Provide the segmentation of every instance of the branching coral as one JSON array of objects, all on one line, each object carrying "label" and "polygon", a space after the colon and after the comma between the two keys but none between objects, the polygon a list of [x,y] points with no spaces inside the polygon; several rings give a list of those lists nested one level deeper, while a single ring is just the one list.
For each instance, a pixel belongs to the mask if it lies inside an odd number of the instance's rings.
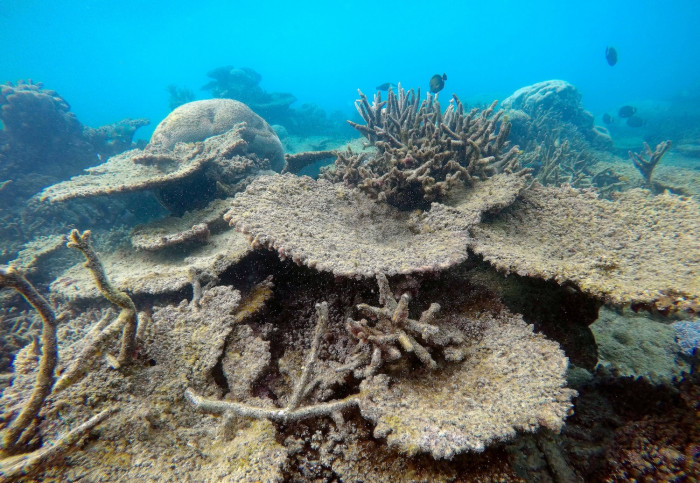
[{"label": "branching coral", "polygon": [[41,338],[42,344],[42,355],[32,396],[21,411],[5,431],[2,442],[5,449],[16,449],[27,444],[34,435],[32,430],[24,434],[38,414],[47,396],[51,393],[55,380],[55,369],[58,359],[58,350],[56,336],[57,321],[53,310],[49,304],[23,276],[12,267],[8,268],[0,267],[0,288],[12,288],[22,295],[39,313],[43,321]]},{"label": "branching coral", "polygon": [[115,325],[121,325],[122,320],[124,325],[120,351],[116,361],[118,366],[124,366],[130,363],[133,355],[138,321],[136,308],[131,298],[125,293],[115,289],[107,278],[103,267],[90,243],[91,232],[87,230],[81,234],[77,230],[73,230],[70,235],[69,247],[78,249],[86,258],[85,267],[90,270],[97,286],[106,299],[122,309]]},{"label": "branching coral", "polygon": [[[671,141],[665,141],[658,144],[653,153],[648,145],[645,141],[644,146],[644,154],[629,151],[629,156],[635,166],[643,176],[648,185],[652,185],[651,177],[656,166],[664,155],[671,147]],[[643,156],[646,155],[647,159]]]},{"label": "branching coral", "polygon": [[[418,337],[425,341],[433,341],[440,330],[432,323],[436,315],[440,310],[440,304],[434,303],[422,313],[418,320],[408,318],[409,293],[404,293],[397,302],[394,297],[385,274],[377,274],[377,281],[380,293],[379,300],[383,307],[374,307],[363,303],[357,306],[358,311],[376,321],[371,326],[366,319],[356,320],[348,319],[346,327],[348,331],[359,343],[356,347],[356,353],[342,370],[355,370],[356,375],[365,378],[375,374],[385,361],[394,361],[401,357],[400,348],[409,353],[413,353],[427,368],[436,369],[437,365],[427,349],[415,339]],[[447,342],[463,343],[462,337],[455,340],[443,337],[443,344]],[[372,348],[370,358],[363,349],[368,346]],[[357,370],[361,365],[366,365],[365,369]]]},{"label": "branching coral", "polygon": [[304,364],[301,376],[294,389],[285,408],[270,408],[258,407],[243,403],[230,401],[207,399],[198,395],[190,388],[186,389],[185,396],[197,409],[207,412],[217,414],[229,412],[237,416],[281,422],[287,422],[333,415],[343,410],[357,405],[357,398],[353,395],[340,400],[323,403],[317,403],[301,407],[302,402],[316,386],[319,381],[312,378],[314,367],[317,361],[320,343],[328,322],[328,307],[326,302],[316,305],[317,317],[317,322],[310,351]]},{"label": "branching coral", "polygon": [[349,123],[357,129],[378,149],[379,155],[367,159],[362,155],[349,154],[339,156],[334,167],[326,171],[323,176],[334,181],[343,181],[364,191],[374,198],[384,200],[402,209],[425,208],[430,202],[444,198],[451,187],[459,182],[470,184],[502,172],[524,175],[529,171],[520,168],[517,158],[518,147],[508,148],[509,122],[501,122],[501,112],[495,113],[496,101],[485,110],[473,109],[468,113],[455,95],[443,115],[436,96],[428,95],[427,99],[420,102],[420,92],[407,91],[399,86],[397,95],[390,89],[386,102],[381,100],[381,92],[377,93],[371,106],[362,91],[355,106],[367,124]]},{"label": "branching coral", "polygon": [[326,302],[316,305],[317,321],[310,350],[303,366],[301,375],[294,388],[284,409],[271,409],[251,406],[246,404],[227,401],[221,401],[207,400],[198,396],[189,388],[186,392],[187,399],[198,408],[208,412],[230,412],[239,416],[255,418],[259,419],[263,418],[278,422],[295,421],[315,417],[332,415],[336,412],[356,405],[358,401],[352,396],[341,400],[328,403],[318,403],[302,407],[302,403],[321,381],[317,378],[313,378],[314,370],[319,358],[319,349],[322,337],[327,329],[328,319],[328,307]]}]

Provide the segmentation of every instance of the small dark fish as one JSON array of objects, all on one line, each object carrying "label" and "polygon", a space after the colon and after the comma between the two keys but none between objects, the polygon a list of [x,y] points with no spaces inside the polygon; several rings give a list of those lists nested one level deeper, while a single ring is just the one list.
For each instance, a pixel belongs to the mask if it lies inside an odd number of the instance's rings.
[{"label": "small dark fish", "polygon": [[444,88],[444,84],[447,79],[446,73],[443,73],[442,77],[438,74],[434,75],[430,80],[429,84],[431,93],[437,93]]},{"label": "small dark fish", "polygon": [[610,66],[615,66],[618,60],[618,55],[616,50],[614,47],[608,46],[605,51],[605,55],[607,62]]},{"label": "small dark fish", "polygon": [[605,124],[612,124],[614,121],[613,117],[607,113],[604,113],[602,119]]},{"label": "small dark fish", "polygon": [[635,107],[627,105],[625,105],[619,109],[618,115],[622,118],[628,118],[634,115],[637,111]]},{"label": "small dark fish", "polygon": [[384,83],[376,87],[376,90],[383,91],[387,91],[390,89],[397,89],[397,85],[396,84],[387,82],[388,83]]},{"label": "small dark fish", "polygon": [[627,119],[626,123],[628,126],[636,128],[641,127],[645,124],[645,120],[641,118],[636,116],[632,116]]}]

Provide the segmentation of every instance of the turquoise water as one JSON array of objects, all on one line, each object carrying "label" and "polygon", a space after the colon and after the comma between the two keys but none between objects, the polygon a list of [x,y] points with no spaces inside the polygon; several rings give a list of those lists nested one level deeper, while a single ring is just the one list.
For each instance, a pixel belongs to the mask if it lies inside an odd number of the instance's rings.
[{"label": "turquoise water", "polygon": [[[221,65],[252,68],[261,74],[263,89],[293,93],[300,103],[313,102],[328,110],[340,109],[351,114],[357,87],[368,93],[383,82],[400,82],[405,86],[427,88],[428,79],[435,73],[448,73],[447,92],[484,102],[503,98],[520,87],[548,79],[563,79],[573,84],[582,92],[585,107],[599,116],[622,105],[641,101],[689,97],[698,103],[700,43],[697,4],[693,0],[662,3],[653,1],[523,2],[332,2],[120,1],[4,1],[0,13],[0,80],[33,79],[62,94],[84,125],[97,126],[128,117],[148,117],[154,125],[168,113],[167,84],[190,87],[200,99],[209,94],[199,89],[207,82],[206,72]],[[619,63],[612,68],[605,63],[604,50],[610,44],[619,51]],[[139,136],[149,135],[146,127]]]}]

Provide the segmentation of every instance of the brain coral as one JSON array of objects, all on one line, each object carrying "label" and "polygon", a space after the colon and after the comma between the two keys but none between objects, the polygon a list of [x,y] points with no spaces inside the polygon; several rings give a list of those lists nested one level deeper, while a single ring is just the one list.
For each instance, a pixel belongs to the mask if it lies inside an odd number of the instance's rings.
[{"label": "brain coral", "polygon": [[245,122],[247,129],[244,138],[249,145],[249,151],[254,153],[261,157],[269,159],[272,169],[280,171],[284,165],[284,154],[282,145],[277,136],[267,122],[243,103],[232,99],[210,99],[187,103],[178,107],[167,116],[156,128],[150,140],[150,145],[171,149],[179,142],[189,143],[201,142],[210,137],[222,134],[230,130],[238,123]]}]

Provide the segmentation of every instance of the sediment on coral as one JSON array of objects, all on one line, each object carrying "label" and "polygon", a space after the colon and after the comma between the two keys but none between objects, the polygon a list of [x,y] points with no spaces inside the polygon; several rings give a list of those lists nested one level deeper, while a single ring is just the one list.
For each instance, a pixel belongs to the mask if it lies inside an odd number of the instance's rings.
[{"label": "sediment on coral", "polygon": [[378,203],[359,191],[340,184],[287,174],[260,177],[234,198],[225,219],[239,231],[248,234],[253,248],[265,247],[277,251],[281,259],[291,258],[295,263],[304,264],[317,270],[331,272],[338,276],[355,277],[371,277],[378,273],[392,274],[434,271],[454,265],[466,258],[466,232],[461,229],[421,222],[421,218],[398,210],[384,203]]},{"label": "sediment on coral", "polygon": [[420,101],[420,91],[406,90],[399,86],[396,94],[390,88],[386,102],[381,100],[381,92],[377,92],[371,105],[364,94],[359,90],[360,98],[355,104],[366,125],[348,122],[361,132],[379,152],[375,157],[350,153],[339,156],[334,166],[325,171],[322,176],[333,181],[344,181],[348,186],[355,187],[375,198],[406,210],[429,207],[430,202],[442,200],[454,185],[463,183],[468,185],[499,173],[527,174],[528,170],[521,169],[517,157],[518,147],[509,148],[508,137],[511,124],[501,120],[502,112],[495,112],[496,101],[483,111],[476,108],[467,113],[455,94],[443,115],[437,96],[429,95],[426,100]]},{"label": "sediment on coral", "polygon": [[669,194],[653,196],[646,190],[633,190],[619,194],[613,201],[598,199],[594,193],[581,192],[569,187],[553,188],[536,185],[521,194],[521,199],[500,214],[477,226],[471,226],[470,248],[500,270],[526,276],[553,279],[562,284],[571,283],[588,293],[615,305],[631,304],[636,308],[648,308],[663,312],[678,311],[697,312],[700,301],[700,282],[695,271],[700,255],[697,201]]}]

